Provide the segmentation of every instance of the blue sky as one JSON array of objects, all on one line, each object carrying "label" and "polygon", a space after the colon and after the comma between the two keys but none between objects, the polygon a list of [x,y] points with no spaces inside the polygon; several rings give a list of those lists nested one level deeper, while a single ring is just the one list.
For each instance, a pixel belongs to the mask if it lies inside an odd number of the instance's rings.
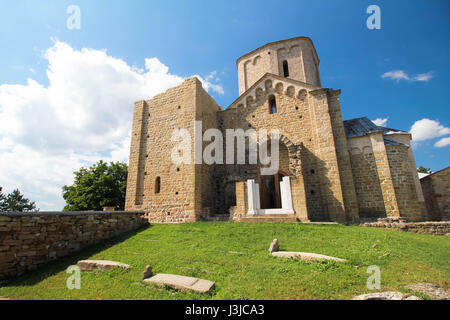
[{"label": "blue sky", "polygon": [[[72,71],[81,83],[88,83],[91,79],[80,79],[76,72],[83,69],[75,62],[92,61],[98,66],[104,58],[109,66],[122,61],[132,68],[150,73],[162,69],[166,86],[188,76],[197,75],[210,82],[210,93],[224,108],[238,97],[236,61],[238,57],[268,42],[299,36],[308,36],[313,40],[320,59],[322,86],[342,90],[341,105],[344,119],[366,116],[370,119],[387,119],[387,126],[407,131],[415,124],[419,139],[415,143],[414,151],[417,163],[436,171],[449,165],[450,145],[450,110],[448,94],[450,84],[450,1],[379,1],[348,0],[284,1],[282,5],[274,1],[110,1],[1,1],[0,3],[0,86],[11,103],[25,98],[30,101],[21,104],[22,113],[31,118],[30,122],[20,123],[21,133],[13,128],[0,130],[0,153],[9,154],[2,159],[3,175],[0,167],[0,183],[8,190],[18,187],[39,198],[43,191],[35,192],[41,182],[46,185],[48,196],[39,200],[42,208],[57,209],[52,203],[64,204],[59,194],[60,185],[71,181],[64,169],[64,157],[56,166],[44,167],[49,160],[44,155],[69,154],[72,160],[71,165],[87,164],[103,156],[114,160],[113,151],[123,154],[128,152],[125,137],[122,145],[113,143],[114,136],[120,140],[125,136],[111,134],[105,141],[105,148],[95,148],[96,142],[84,149],[82,144],[71,140],[70,150],[64,149],[65,140],[55,141],[65,126],[59,126],[52,132],[53,118],[43,119],[49,123],[39,123],[42,109],[35,107],[44,101],[63,101],[71,97],[53,97],[42,89],[49,89],[52,81],[62,84],[65,80],[56,70]],[[34,167],[23,160],[20,166],[29,168],[16,177],[10,173],[15,167],[6,167],[5,161],[14,162],[18,152],[29,152],[29,163],[41,158],[42,165]],[[377,4],[381,10],[381,30],[369,30],[366,26],[367,6]],[[69,30],[65,24],[70,15],[65,12],[69,5],[77,5],[81,10],[81,30]],[[106,51],[107,57],[75,58],[83,48]],[[40,179],[30,184],[22,181],[36,172],[61,177],[55,180]],[[0,89],[0,121],[3,110],[3,124],[20,120],[8,121],[5,103],[1,105],[2,98]],[[65,123],[66,127],[77,127],[80,113],[69,113],[76,123]],[[131,114],[133,101],[118,107]],[[144,90],[134,94],[147,98],[156,92]],[[49,80],[49,63],[54,61],[53,80]],[[98,120],[115,122],[107,116],[95,114]],[[51,47],[58,58],[49,58],[48,51]],[[36,138],[44,128],[48,137]],[[158,58],[152,63],[146,64],[146,58]],[[74,89],[73,96],[76,101],[78,89]],[[62,67],[65,61],[75,61]],[[64,114],[53,108],[58,116]],[[166,87],[154,85],[162,91]],[[25,133],[33,125],[34,131]],[[63,53],[71,57],[64,60]],[[84,86],[80,92],[88,92]],[[104,101],[101,96],[95,102]],[[28,97],[33,94],[37,101]],[[151,80],[144,85],[151,86]]]}]

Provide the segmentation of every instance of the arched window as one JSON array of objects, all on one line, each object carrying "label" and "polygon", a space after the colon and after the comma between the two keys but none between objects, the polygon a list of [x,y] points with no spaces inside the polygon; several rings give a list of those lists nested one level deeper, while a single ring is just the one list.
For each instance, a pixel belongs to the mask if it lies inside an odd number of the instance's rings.
[{"label": "arched window", "polygon": [[284,77],[289,77],[289,70],[288,63],[285,59],[283,62],[283,69]]},{"label": "arched window", "polygon": [[161,185],[161,181],[160,177],[157,177],[155,183],[155,194],[159,194],[160,193]]},{"label": "arched window", "polygon": [[270,95],[269,98],[269,112],[270,114],[274,114],[277,113],[276,99],[274,95]]}]

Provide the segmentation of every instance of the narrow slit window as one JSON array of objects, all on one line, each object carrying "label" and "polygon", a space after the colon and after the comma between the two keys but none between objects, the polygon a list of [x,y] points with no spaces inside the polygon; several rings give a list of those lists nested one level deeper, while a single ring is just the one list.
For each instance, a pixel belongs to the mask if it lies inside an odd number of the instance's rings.
[{"label": "narrow slit window", "polygon": [[155,194],[159,194],[160,193],[161,185],[161,181],[160,177],[157,177],[155,183]]},{"label": "narrow slit window", "polygon": [[269,98],[269,110],[270,114],[274,114],[277,113],[277,109],[276,100],[275,96],[271,95]]},{"label": "narrow slit window", "polygon": [[283,62],[283,69],[284,77],[289,77],[289,68],[288,63],[285,59]]}]

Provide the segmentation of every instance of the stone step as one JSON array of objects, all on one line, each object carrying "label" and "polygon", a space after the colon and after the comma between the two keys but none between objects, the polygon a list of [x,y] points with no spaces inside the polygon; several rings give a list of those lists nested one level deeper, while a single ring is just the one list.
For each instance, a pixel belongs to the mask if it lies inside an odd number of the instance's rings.
[{"label": "stone step", "polygon": [[243,222],[291,222],[296,222],[298,221],[296,216],[292,214],[260,214],[262,215],[246,216],[241,218],[240,221]]},{"label": "stone step", "polygon": [[334,221],[319,221],[321,222],[317,221],[303,221],[305,222],[301,222],[305,224],[322,225],[337,225],[338,223]]},{"label": "stone step", "polygon": [[204,218],[204,221],[212,222],[223,221],[228,221],[230,220],[230,216],[225,214],[223,215],[217,215],[211,216]]}]

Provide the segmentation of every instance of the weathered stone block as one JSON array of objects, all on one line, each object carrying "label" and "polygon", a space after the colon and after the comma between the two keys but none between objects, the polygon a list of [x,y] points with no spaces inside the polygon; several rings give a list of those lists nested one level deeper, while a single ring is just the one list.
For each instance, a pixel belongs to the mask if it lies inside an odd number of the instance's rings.
[{"label": "weathered stone block", "polygon": [[167,286],[174,289],[182,291],[191,291],[199,293],[207,293],[211,291],[214,287],[215,283],[211,281],[197,278],[183,276],[170,274],[158,274],[150,278],[144,280],[144,283],[151,284],[155,284],[160,287]]},{"label": "weathered stone block", "polygon": [[105,260],[80,260],[82,261],[78,261],[77,265],[80,269],[82,271],[100,271],[109,270],[115,268],[129,269],[132,267],[128,265],[123,263],[113,261]]},{"label": "weathered stone block", "polygon": [[347,260],[330,256],[319,254],[313,253],[297,252],[280,251],[276,252],[272,252],[272,256],[279,258],[297,258],[303,260],[314,261],[325,260],[329,260],[337,262],[347,262]]}]

